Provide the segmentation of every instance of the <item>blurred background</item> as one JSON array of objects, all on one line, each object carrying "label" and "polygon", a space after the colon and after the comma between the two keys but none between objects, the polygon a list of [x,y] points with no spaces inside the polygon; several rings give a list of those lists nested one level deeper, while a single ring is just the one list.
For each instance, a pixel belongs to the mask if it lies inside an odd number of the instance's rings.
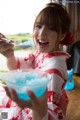
[{"label": "blurred background", "polygon": [[[74,88],[69,91],[67,91],[67,93],[69,97],[69,103],[67,111],[67,116],[66,120],[80,120],[80,0],[0,0],[0,32],[4,34],[7,38],[14,40],[14,41],[18,47],[14,47],[16,56],[21,56],[23,57],[28,55],[28,53],[30,53],[34,51],[35,49],[36,48],[32,47],[27,48],[27,45],[34,45],[29,41],[33,41],[32,40],[33,24],[36,16],[40,10],[44,7],[46,3],[51,2],[58,2],[59,4],[63,4],[66,6],[67,10],[71,17],[72,23],[71,21],[71,26],[70,30],[74,36],[74,42],[71,47],[70,45],[69,47],[63,46],[62,50],[65,50],[72,55],[67,64],[68,68],[69,69],[74,68],[74,72],[72,76],[72,78],[74,81]],[[6,58],[0,54],[0,73],[7,72],[8,70],[7,66],[6,65]],[[65,24],[66,26],[66,23]],[[71,84],[71,81],[70,82]]]}]

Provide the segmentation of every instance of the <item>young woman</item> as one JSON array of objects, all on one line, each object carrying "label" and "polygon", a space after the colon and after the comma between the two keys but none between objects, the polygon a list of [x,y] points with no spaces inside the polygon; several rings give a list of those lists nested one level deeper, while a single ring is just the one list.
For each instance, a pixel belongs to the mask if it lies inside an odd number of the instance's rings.
[{"label": "young woman", "polygon": [[[62,44],[65,45],[71,43],[69,39],[66,39],[66,36],[68,36],[71,21],[69,16],[64,6],[60,4],[54,3],[48,3],[45,8],[43,8],[37,16],[34,23],[33,32],[33,38],[35,45],[37,49],[34,53],[29,55],[29,57],[23,59],[14,56],[14,53],[12,41],[8,44],[7,45],[2,36],[0,39],[1,39],[0,44],[0,51],[7,59],[7,63],[8,67],[10,70],[17,69],[29,69],[27,68],[33,69],[37,69],[48,72],[49,73],[52,75],[52,79],[48,86],[48,88],[42,97],[38,98],[36,98],[35,94],[31,91],[27,91],[28,95],[30,96],[31,100],[30,102],[19,99],[14,89],[11,94],[6,86],[5,89],[7,93],[7,94],[21,109],[20,115],[19,113],[17,117],[15,114],[15,120],[56,120],[61,120],[65,119],[66,112],[68,101],[68,100],[64,87],[66,83],[67,78],[67,74],[66,59],[69,58],[69,54],[65,52],[60,51],[59,47],[61,43]],[[25,116],[30,115],[27,117]],[[29,65],[28,67],[26,66]]]}]

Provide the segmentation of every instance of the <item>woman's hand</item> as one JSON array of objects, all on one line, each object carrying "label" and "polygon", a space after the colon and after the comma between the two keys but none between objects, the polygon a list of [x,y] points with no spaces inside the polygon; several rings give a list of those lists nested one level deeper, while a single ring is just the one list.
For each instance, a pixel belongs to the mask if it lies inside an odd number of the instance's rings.
[{"label": "woman's hand", "polygon": [[47,113],[47,89],[43,96],[39,97],[41,98],[36,98],[35,94],[31,91],[27,91],[28,96],[29,95],[31,100],[30,101],[26,101],[18,98],[16,91],[12,89],[11,92],[9,91],[8,87],[5,86],[4,88],[5,88],[7,94],[13,101],[17,103],[17,105],[21,108],[28,108],[32,109],[32,114],[33,120],[37,120],[36,118],[38,118],[38,120],[39,120],[40,119],[41,120],[43,116]]},{"label": "woman's hand", "polygon": [[4,56],[8,58],[12,56],[14,56],[14,48],[13,50],[14,44],[12,43],[14,43],[11,39],[9,42],[5,40],[7,39],[4,35],[0,33],[0,53],[4,55]]}]

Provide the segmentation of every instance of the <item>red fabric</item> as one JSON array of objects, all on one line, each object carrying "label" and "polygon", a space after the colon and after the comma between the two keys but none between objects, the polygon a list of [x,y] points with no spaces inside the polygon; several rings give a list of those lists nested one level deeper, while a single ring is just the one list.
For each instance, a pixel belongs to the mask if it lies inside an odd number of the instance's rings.
[{"label": "red fabric", "polygon": [[17,69],[21,68],[20,67],[20,63],[19,58],[17,64]]},{"label": "red fabric", "polygon": [[11,105],[12,101],[13,100],[9,99],[6,105],[6,108],[9,108]]},{"label": "red fabric", "polygon": [[71,45],[74,41],[74,35],[70,32],[67,34],[66,34],[65,38],[59,43],[65,45],[67,46]]},{"label": "red fabric", "polygon": [[45,71],[49,73],[51,74],[54,73],[58,75],[65,81],[60,71],[56,69],[49,69]]}]

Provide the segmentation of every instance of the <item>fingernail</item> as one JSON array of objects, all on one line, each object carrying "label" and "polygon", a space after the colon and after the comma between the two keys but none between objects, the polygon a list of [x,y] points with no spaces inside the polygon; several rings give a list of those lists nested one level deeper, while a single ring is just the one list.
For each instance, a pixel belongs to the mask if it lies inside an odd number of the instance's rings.
[{"label": "fingernail", "polygon": [[27,94],[30,95],[31,95],[31,91],[29,90],[27,90]]}]

